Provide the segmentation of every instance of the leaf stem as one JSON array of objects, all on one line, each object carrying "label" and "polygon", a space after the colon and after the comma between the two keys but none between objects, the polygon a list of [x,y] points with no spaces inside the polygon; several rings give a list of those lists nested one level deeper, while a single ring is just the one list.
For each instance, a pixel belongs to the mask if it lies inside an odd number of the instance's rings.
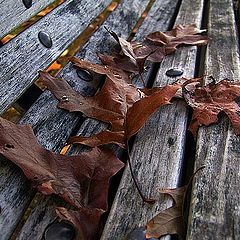
[{"label": "leaf stem", "polygon": [[151,204],[153,204],[157,201],[154,199],[148,198],[147,199],[144,195],[141,190],[139,186],[139,184],[135,176],[134,175],[132,166],[131,161],[130,153],[129,149],[128,140],[126,140],[127,157],[127,160],[128,162],[131,175],[132,178],[138,192],[143,201],[143,202]]},{"label": "leaf stem", "polygon": [[144,88],[146,87],[145,81],[144,81],[142,73],[138,73],[140,74],[140,79],[142,83]]}]

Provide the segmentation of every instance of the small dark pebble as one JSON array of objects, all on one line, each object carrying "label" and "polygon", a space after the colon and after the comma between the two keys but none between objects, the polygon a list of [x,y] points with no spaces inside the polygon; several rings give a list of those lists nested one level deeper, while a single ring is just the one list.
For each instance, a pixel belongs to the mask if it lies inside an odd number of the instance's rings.
[{"label": "small dark pebble", "polygon": [[88,71],[83,69],[77,69],[76,71],[79,78],[87,82],[89,82],[93,80],[92,74]]},{"label": "small dark pebble", "polygon": [[146,238],[145,236],[146,232],[146,228],[144,227],[140,227],[133,230],[133,231],[129,233],[126,239],[127,240],[159,240],[156,238]]},{"label": "small dark pebble", "polygon": [[23,3],[24,5],[27,9],[31,7],[32,5],[32,0],[23,0]]},{"label": "small dark pebble", "polygon": [[75,237],[75,231],[74,227],[70,224],[66,222],[62,221],[63,222],[56,222],[52,224],[49,225],[45,231],[44,236],[44,240],[73,240]]},{"label": "small dark pebble", "polygon": [[181,69],[173,68],[171,69],[170,69],[166,71],[166,75],[170,77],[177,77],[182,75],[183,73],[183,71]]},{"label": "small dark pebble", "polygon": [[51,48],[52,46],[52,40],[51,38],[47,33],[40,31],[38,35],[38,37],[40,41],[43,45],[44,46],[47,48]]}]

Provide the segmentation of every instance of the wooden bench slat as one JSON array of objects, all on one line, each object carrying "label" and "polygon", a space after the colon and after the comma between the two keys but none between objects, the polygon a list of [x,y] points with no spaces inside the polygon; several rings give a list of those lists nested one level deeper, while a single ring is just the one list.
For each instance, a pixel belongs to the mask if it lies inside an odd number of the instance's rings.
[{"label": "wooden bench slat", "polygon": [[[240,212],[239,208],[240,204],[239,166],[240,154],[240,137],[234,134],[231,124],[227,118],[223,116],[220,123],[207,127],[201,127],[198,132],[195,167],[195,170],[201,166],[206,166],[196,177],[193,187],[187,239],[240,239]],[[240,78],[240,68],[237,32],[236,32],[234,15],[232,1],[212,0],[209,7],[208,35],[212,39],[207,49],[205,64],[205,74],[211,75],[218,81],[226,78],[236,81]]]},{"label": "wooden bench slat", "polygon": [[[153,206],[143,203],[138,194],[132,180],[128,167],[126,168],[123,176],[102,236],[102,240],[111,239],[124,239],[125,236],[134,229],[141,226],[145,226],[148,221],[160,211],[172,205],[172,201],[164,197],[157,192],[157,188],[173,188],[179,186],[183,169],[184,148],[186,135],[187,119],[188,112],[185,104],[181,101],[175,101],[172,105],[163,107],[156,112],[145,125],[136,137],[131,154],[133,168],[138,179],[141,184],[141,189],[149,196],[156,198],[158,201]],[[184,77],[193,77],[195,69],[197,49],[196,47],[189,47],[178,50],[174,55],[166,57],[164,61],[162,62],[154,86],[162,86],[172,82],[176,81],[176,78],[168,78],[165,73],[169,69],[173,67],[181,67],[184,71]],[[188,24],[194,22],[200,28],[203,6],[203,1],[199,1],[183,0],[175,24]],[[160,239],[170,239],[169,235]]]},{"label": "wooden bench slat", "polygon": [[[1,206],[0,225],[1,237],[7,239],[11,234],[16,225],[20,218],[25,208],[26,208],[34,193],[23,175],[19,169],[1,159],[1,173],[3,173],[2,178],[8,179],[8,184],[3,185],[1,181],[1,191],[0,198]],[[39,106],[38,106],[33,114],[30,118],[38,115],[42,117],[38,122],[32,123],[35,131],[39,136],[38,139],[46,148],[59,151],[68,137],[70,136],[72,130],[77,123],[79,119],[73,114],[69,114],[69,117],[63,118],[68,114],[63,111],[58,111],[56,108],[56,102],[54,98],[49,95],[47,97],[40,99],[40,104],[44,104],[48,97],[50,96],[50,101],[48,101],[49,106],[45,108],[45,114],[41,114],[44,110]],[[53,125],[53,118],[51,118],[57,111],[58,115],[56,122]],[[104,8],[102,4],[95,6],[96,10],[100,11]],[[22,123],[31,123],[30,119],[28,122],[28,116],[26,116]],[[73,124],[72,127],[65,124],[68,122]],[[40,139],[42,135],[45,141]],[[60,128],[64,125],[66,126],[62,129]],[[80,26],[76,26],[79,28],[83,30]],[[60,129],[57,131],[58,127]]]},{"label": "wooden bench slat", "polygon": [[27,9],[24,5],[22,0],[5,0],[0,2],[0,23],[1,21],[0,28],[0,39],[4,37],[6,35],[11,31],[17,27],[22,23],[34,16],[50,4],[57,0],[41,0],[35,1],[31,8]]},{"label": "wooden bench slat", "polygon": [[[80,116],[79,114],[72,114],[57,108],[57,102],[49,91],[45,91],[36,102],[29,110],[20,122],[23,123],[28,123],[32,125],[40,143],[47,148],[54,151],[59,152],[79,120]],[[139,0],[124,0],[112,14],[108,18],[104,24],[106,27],[122,35],[122,37],[127,38],[140,17],[142,13],[148,4],[148,0],[141,1],[141,5]],[[17,239],[35,239],[42,235],[47,225],[53,221],[56,217],[54,209],[56,205],[56,201],[51,198],[44,198],[33,211],[25,225],[23,227]],[[89,40],[77,55],[79,57],[89,59],[95,62],[99,60],[97,60],[96,52],[101,51],[105,51],[110,52],[113,45],[115,45],[115,41],[106,31],[102,25],[98,30]],[[61,76],[65,78],[73,86],[75,90],[85,93],[93,92],[96,86],[96,81],[88,83],[79,79],[76,73],[75,69],[73,69],[72,64],[68,64],[62,71]],[[20,204],[12,198],[15,191],[24,198],[27,199],[31,198],[28,195],[30,190],[19,193],[18,189],[23,185],[25,186],[26,180],[19,183],[19,174],[17,173],[12,176],[10,185],[5,186],[7,192],[5,196],[0,196],[0,200],[5,199],[11,201],[11,205],[16,206]],[[5,219],[20,218],[23,210],[26,206],[26,203],[21,205],[21,210],[17,213],[14,208],[9,210],[6,205],[4,209]],[[9,226],[3,225],[2,228],[6,229]]]},{"label": "wooden bench slat", "polygon": [[[0,80],[0,87],[1,91],[0,98],[0,114],[5,110],[31,85],[38,75],[38,71],[46,68],[71,44],[96,16],[100,14],[103,9],[112,1],[109,0],[100,2],[99,0],[95,5],[91,1],[85,0],[68,0],[61,5],[28,29],[0,49]],[[38,35],[39,31],[47,32],[51,37],[54,45],[49,49],[43,46],[38,39]]]}]

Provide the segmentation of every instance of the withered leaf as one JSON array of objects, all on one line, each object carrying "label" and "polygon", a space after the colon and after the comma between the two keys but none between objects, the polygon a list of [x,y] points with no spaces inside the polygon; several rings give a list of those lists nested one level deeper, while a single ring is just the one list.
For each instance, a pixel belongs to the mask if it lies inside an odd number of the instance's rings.
[{"label": "withered leaf", "polygon": [[68,221],[72,223],[80,232],[79,234],[80,234],[79,238],[82,239],[88,240],[92,240],[96,239],[96,236],[99,230],[99,226],[100,218],[104,211],[100,209],[94,208],[93,209],[87,208],[83,208],[78,211],[68,210],[62,207],[57,207],[56,210],[57,213],[60,218]]},{"label": "withered leaf", "polygon": [[104,64],[119,68],[125,71],[131,72],[135,74],[140,73],[141,74],[144,70],[144,64],[146,60],[157,62],[161,62],[165,56],[172,53],[176,51],[178,46],[183,45],[206,45],[208,42],[208,37],[203,35],[196,35],[206,31],[197,28],[195,24],[189,25],[178,25],[170,31],[164,32],[159,31],[151,33],[147,35],[145,40],[141,42],[129,42],[117,36],[117,34],[113,32],[110,32],[118,42],[121,47],[123,55],[118,54],[114,56],[102,55],[100,57]]},{"label": "withered leaf", "polygon": [[206,30],[199,30],[195,24],[187,25],[182,25],[180,24],[171,30],[166,32],[161,32],[159,31],[151,33],[145,38],[151,41],[157,45],[167,45],[173,47],[177,47],[177,46],[182,44],[191,45],[204,45],[206,44],[208,40],[207,36],[197,35],[195,34],[199,34],[206,31]]},{"label": "withered leaf", "polygon": [[112,151],[105,148],[95,148],[88,152],[84,152],[79,155],[73,156],[68,156],[56,154],[46,149],[39,145],[30,125],[17,125],[2,118],[0,118],[0,154],[1,154],[21,168],[25,175],[39,191],[46,195],[53,194],[57,194],[73,206],[79,208],[85,207],[85,206],[107,210],[107,196],[109,179],[123,167],[123,163],[119,160],[116,157]]},{"label": "withered leaf", "polygon": [[183,236],[185,231],[183,212],[183,207],[185,194],[187,189],[187,186],[183,186],[175,189],[166,189],[160,190],[160,193],[168,194],[173,200],[174,202],[173,206],[161,212],[150,220],[147,224],[146,238],[158,238],[165,235],[170,234],[177,234]]},{"label": "withered leaf", "polygon": [[[41,76],[48,88],[60,102],[58,105],[61,108],[71,111],[78,111],[84,113],[86,116],[100,120],[111,124],[111,129],[101,132],[100,133],[87,138],[79,136],[71,139],[70,143],[78,142],[92,147],[109,143],[117,143],[119,146],[124,147],[127,140],[132,136],[139,131],[151,114],[155,112],[160,105],[168,104],[177,91],[177,90],[181,88],[181,84],[175,84],[161,88],[156,88],[150,91],[146,89],[139,89],[129,83],[128,78],[126,81],[126,74],[122,75],[121,70],[117,70],[118,77],[116,77],[116,70],[113,70],[111,67],[94,64],[74,58],[72,60],[77,67],[88,70],[94,71],[100,74],[105,74],[107,78],[101,90],[97,92],[95,96],[91,97],[85,97],[76,92],[63,80],[56,79],[47,74],[42,72]],[[63,101],[61,100],[63,96],[67,96],[68,101]],[[115,71],[115,75],[111,72]]]},{"label": "withered leaf", "polygon": [[184,209],[185,205],[186,195],[192,181],[196,174],[206,166],[202,166],[195,171],[190,178],[188,184],[184,186],[173,189],[165,189],[159,190],[160,192],[161,193],[169,195],[172,198],[173,202],[173,206],[164,210],[159,213],[148,222],[147,225],[146,238],[159,238],[162,236],[170,234],[176,234],[184,237],[185,233]]},{"label": "withered leaf", "polygon": [[189,106],[193,108],[192,120],[189,129],[195,136],[199,126],[203,125],[208,126],[211,124],[218,122],[218,114],[223,111],[229,118],[237,135],[240,135],[240,83],[233,83],[226,80],[219,81],[216,85],[214,82],[209,84],[206,86],[201,87],[199,83],[202,82],[202,79],[191,79],[190,81],[185,83],[183,94],[184,97]]}]

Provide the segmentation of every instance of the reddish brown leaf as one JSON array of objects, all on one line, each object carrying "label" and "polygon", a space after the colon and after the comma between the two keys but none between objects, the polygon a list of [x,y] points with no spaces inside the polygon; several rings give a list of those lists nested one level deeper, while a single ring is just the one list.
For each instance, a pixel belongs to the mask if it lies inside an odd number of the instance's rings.
[{"label": "reddish brown leaf", "polygon": [[195,171],[191,177],[187,185],[173,189],[167,189],[159,190],[160,192],[168,195],[172,198],[173,202],[173,206],[162,211],[150,220],[147,224],[146,238],[159,238],[162,236],[170,234],[176,234],[181,236],[185,235],[184,206],[186,198],[186,194],[191,184],[194,177],[198,172],[204,168],[206,167],[202,166]]},{"label": "reddish brown leaf", "polygon": [[[181,84],[172,85],[164,88],[157,88],[151,91],[147,91],[147,89],[138,89],[131,84],[127,83],[125,72],[122,78],[120,69],[118,73],[117,79],[112,72],[111,67],[92,64],[88,62],[80,60],[74,58],[73,61],[77,67],[97,72],[98,73],[107,75],[107,78],[101,90],[93,97],[84,97],[72,90],[70,86],[63,80],[59,80],[52,77],[46,73],[41,73],[42,78],[47,86],[60,102],[58,106],[70,111],[78,111],[83,113],[87,116],[101,121],[111,123],[111,129],[107,130],[88,138],[82,137],[74,137],[69,143],[77,142],[88,145],[92,147],[109,143],[116,143],[120,146],[124,147],[127,140],[133,135],[139,131],[151,114],[157,110],[161,105],[168,104],[171,99],[175,94],[177,90],[181,88]],[[68,97],[68,101],[60,101],[64,96]]]},{"label": "reddish brown leaf", "polygon": [[107,196],[109,179],[123,167],[123,163],[115,157],[112,151],[104,148],[95,148],[88,152],[84,152],[76,156],[68,156],[56,154],[46,149],[39,145],[30,125],[16,125],[0,117],[0,153],[21,168],[28,179],[30,179],[34,187],[44,194],[48,195],[53,193],[58,195],[77,208],[81,208],[84,206],[99,208],[106,210],[107,208]]},{"label": "reddish brown leaf", "polygon": [[94,208],[95,209],[83,208],[78,211],[67,210],[67,209],[60,207],[59,207],[55,209],[59,217],[70,222],[80,231],[79,235],[80,235],[78,239],[91,240],[97,239],[96,238],[96,236],[99,230],[99,223],[101,215],[105,212],[103,210]]},{"label": "reddish brown leaf", "polygon": [[183,236],[185,231],[183,212],[183,207],[185,194],[188,186],[184,186],[179,188],[173,189],[164,189],[159,191],[162,193],[167,194],[172,198],[174,202],[173,206],[161,212],[153,218],[147,223],[147,227],[146,238],[159,238],[162,236],[169,234],[177,234]]},{"label": "reddish brown leaf", "polygon": [[161,62],[165,56],[172,53],[176,51],[178,46],[183,45],[206,45],[208,42],[208,36],[196,35],[206,31],[205,30],[201,30],[196,27],[193,23],[192,25],[178,25],[170,31],[164,32],[153,32],[146,36],[146,40],[139,42],[129,42],[117,36],[117,34],[113,32],[110,32],[117,41],[121,47],[123,55],[118,54],[114,56],[100,56],[100,58],[103,62],[103,63],[114,67],[119,68],[125,71],[135,73],[133,74],[139,73],[141,74],[144,70],[144,64],[146,60],[157,62]]},{"label": "reddish brown leaf", "polygon": [[223,80],[216,84],[214,82],[206,86],[201,87],[199,83],[203,80],[201,79],[192,79],[188,85],[186,81],[183,93],[184,97],[190,107],[191,106],[193,109],[193,114],[191,123],[189,128],[194,135],[196,135],[198,127],[202,125],[208,126],[209,125],[218,122],[218,114],[223,111],[229,118],[237,135],[240,135],[240,83],[232,83],[227,80]]},{"label": "reddish brown leaf", "polygon": [[147,39],[160,46],[165,45],[177,47],[177,46],[182,44],[191,45],[206,45],[208,41],[208,40],[207,36],[197,35],[195,35],[206,31],[207,30],[201,30],[197,28],[195,24],[190,24],[192,25],[178,25],[173,29],[171,31],[163,32],[154,32],[149,34],[146,38]]}]

